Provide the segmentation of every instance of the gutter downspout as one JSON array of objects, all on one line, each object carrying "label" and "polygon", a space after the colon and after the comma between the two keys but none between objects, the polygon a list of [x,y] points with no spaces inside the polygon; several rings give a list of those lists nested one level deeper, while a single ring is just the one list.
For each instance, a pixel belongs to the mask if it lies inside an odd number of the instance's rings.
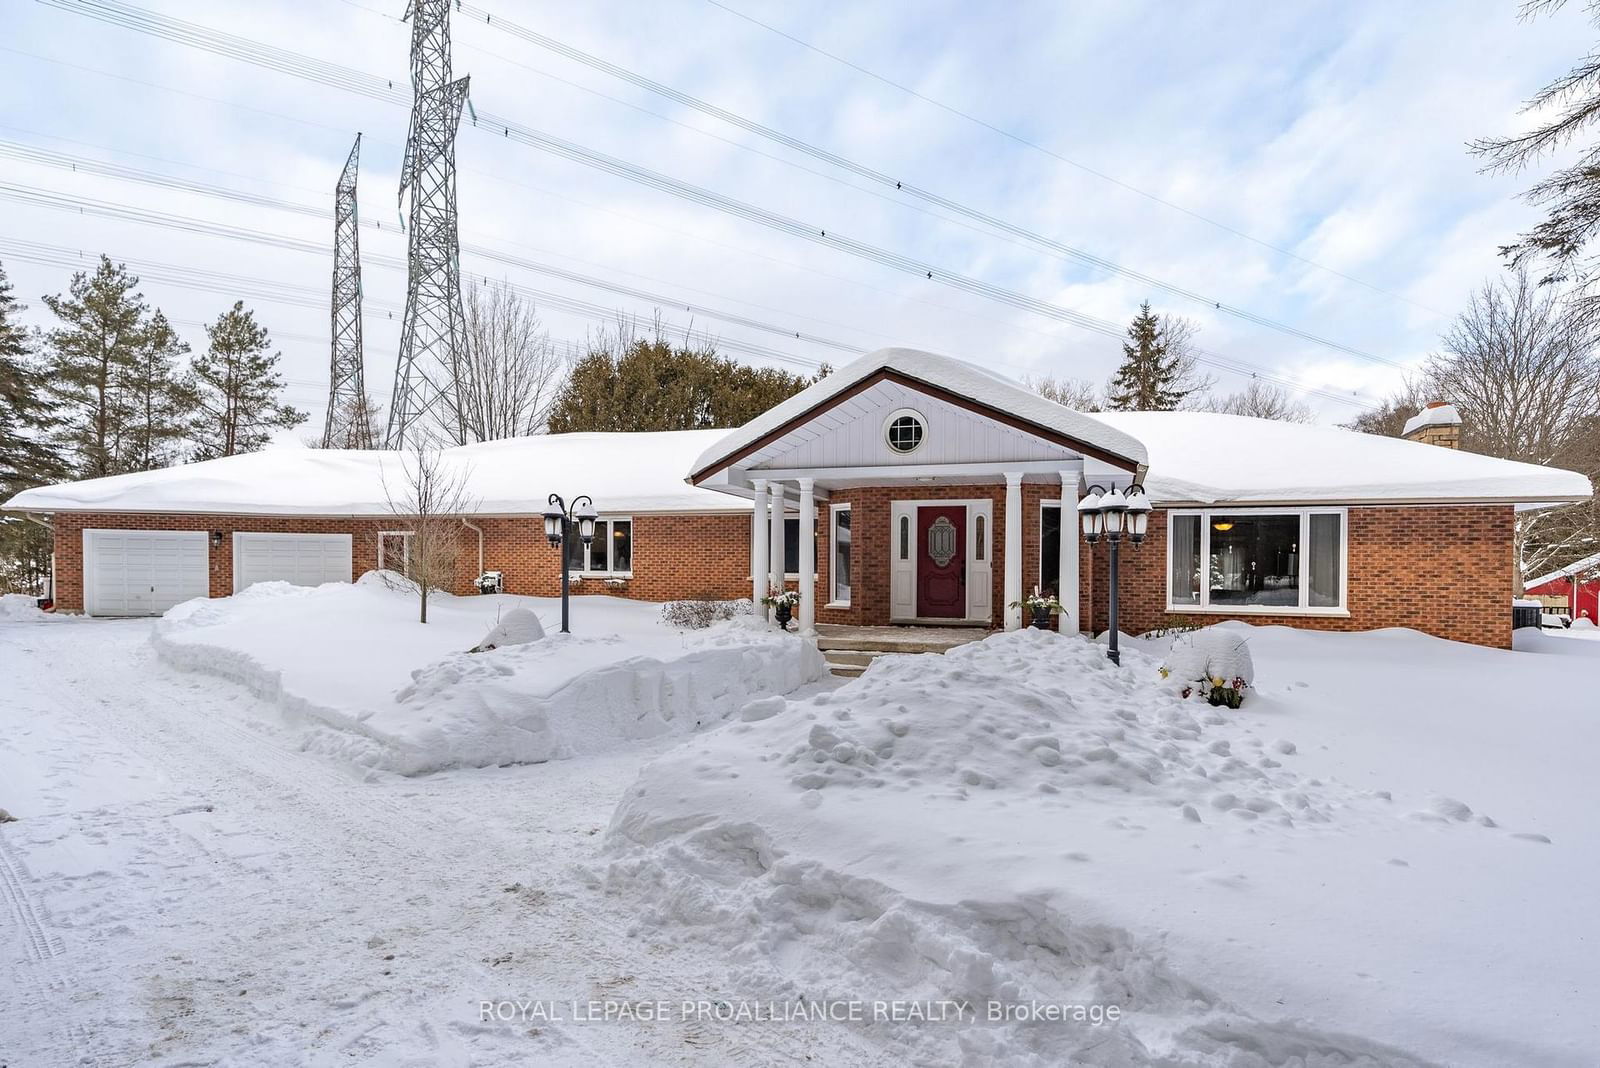
[{"label": "gutter downspout", "polygon": [[27,520],[35,523],[49,530],[52,535],[52,549],[51,553],[48,596],[53,603],[56,583],[56,556],[54,543],[55,537],[54,527],[52,522],[38,514],[24,511],[23,517]]},{"label": "gutter downspout", "polygon": [[484,533],[482,529],[473,523],[465,519],[460,520],[464,526],[476,532],[478,540],[478,577],[484,573]]}]

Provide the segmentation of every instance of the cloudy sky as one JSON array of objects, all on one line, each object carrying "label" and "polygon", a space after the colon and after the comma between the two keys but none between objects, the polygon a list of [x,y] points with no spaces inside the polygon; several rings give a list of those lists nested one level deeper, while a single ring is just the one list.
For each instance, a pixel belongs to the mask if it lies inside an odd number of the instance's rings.
[{"label": "cloudy sky", "polygon": [[[1514,128],[1519,101],[1570,63],[1592,38],[1580,9],[1521,24],[1513,0],[1295,3],[918,3],[476,0],[454,15],[455,61],[481,119],[457,139],[463,272],[533,292],[553,338],[579,343],[618,311],[717,336],[734,357],[802,369],[891,343],[944,351],[1016,376],[1049,374],[1103,381],[1120,355],[1117,340],[1081,323],[1124,325],[1141,301],[1192,318],[1221,392],[1244,387],[1251,370],[1296,385],[1324,423],[1346,420],[1386,392],[1432,345],[1473,286],[1499,270],[1495,249],[1535,217],[1515,196],[1529,179],[1480,176],[1464,142]],[[369,389],[383,400],[391,389],[405,289],[396,187],[408,118],[405,106],[325,83],[356,72],[409,88],[404,0],[0,0],[0,259],[34,323],[50,321],[38,296],[64,290],[74,269],[104,251],[138,271],[144,292],[198,349],[204,323],[241,298],[274,333],[293,401],[320,427],[326,384],[332,188],[357,130],[364,134],[360,180]],[[570,47],[955,205],[919,198],[560,54]],[[309,75],[294,76],[114,24],[153,13],[243,38]],[[713,194],[721,209],[510,139],[489,115]],[[930,268],[934,280],[738,216],[741,204]],[[1006,233],[963,212],[1003,221]]]}]

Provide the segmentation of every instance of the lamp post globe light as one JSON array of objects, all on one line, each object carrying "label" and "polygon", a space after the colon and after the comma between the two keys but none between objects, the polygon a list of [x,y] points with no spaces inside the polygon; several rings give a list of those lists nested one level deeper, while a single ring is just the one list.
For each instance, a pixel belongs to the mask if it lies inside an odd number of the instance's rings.
[{"label": "lamp post globe light", "polygon": [[1103,537],[1109,546],[1108,639],[1107,657],[1115,664],[1120,665],[1120,652],[1118,644],[1119,612],[1119,553],[1120,543],[1125,533],[1137,548],[1146,536],[1151,505],[1142,485],[1134,482],[1126,491],[1092,485],[1077,507],[1083,536],[1092,549]]},{"label": "lamp post globe light", "polygon": [[587,549],[593,540],[597,513],[589,496],[581,495],[575,498],[570,509],[560,495],[551,493],[547,508],[543,514],[545,533],[550,544],[556,548],[561,577],[561,633],[569,633],[569,587],[570,571],[567,563],[565,546],[569,544],[575,526],[582,545]]}]

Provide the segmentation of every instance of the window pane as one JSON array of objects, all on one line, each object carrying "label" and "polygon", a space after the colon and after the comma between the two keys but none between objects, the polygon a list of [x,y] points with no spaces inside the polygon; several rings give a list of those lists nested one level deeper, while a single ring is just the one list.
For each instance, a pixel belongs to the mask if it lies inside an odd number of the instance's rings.
[{"label": "window pane", "polygon": [[978,515],[975,520],[975,559],[981,561],[985,559],[987,541],[986,536],[986,516]]},{"label": "window pane", "polygon": [[908,517],[902,516],[900,521],[899,536],[899,560],[904,561],[909,559],[910,530]]},{"label": "window pane", "polygon": [[799,574],[800,547],[799,542],[800,522],[798,518],[784,520],[784,572],[788,574]]},{"label": "window pane", "polygon": [[1060,567],[1061,508],[1056,505],[1043,505],[1041,514],[1040,573],[1039,585],[1041,592],[1059,595]]},{"label": "window pane", "polygon": [[565,524],[563,535],[563,544],[566,557],[568,570],[581,571],[586,569],[586,563],[583,545],[581,541],[576,523]]},{"label": "window pane", "polygon": [[596,521],[593,539],[589,548],[589,565],[588,570],[602,572],[608,570],[607,565],[609,546],[609,521]]},{"label": "window pane", "polygon": [[612,570],[618,572],[631,572],[631,521],[612,521],[611,550],[611,560]]},{"label": "window pane", "polygon": [[1314,514],[1310,516],[1309,561],[1309,607],[1340,607],[1341,565],[1341,517],[1336,514]]},{"label": "window pane", "polygon": [[839,603],[849,603],[851,595],[851,510],[843,509],[834,512],[832,571],[832,601]]},{"label": "window pane", "polygon": [[1170,527],[1171,535],[1171,562],[1170,589],[1171,603],[1196,605],[1200,603],[1201,581],[1200,565],[1201,553],[1201,517],[1193,515],[1172,516]]},{"label": "window pane", "polygon": [[1210,604],[1217,606],[1233,605],[1295,607],[1300,605],[1298,545],[1301,519],[1296,515],[1244,516],[1212,515],[1210,539]]}]

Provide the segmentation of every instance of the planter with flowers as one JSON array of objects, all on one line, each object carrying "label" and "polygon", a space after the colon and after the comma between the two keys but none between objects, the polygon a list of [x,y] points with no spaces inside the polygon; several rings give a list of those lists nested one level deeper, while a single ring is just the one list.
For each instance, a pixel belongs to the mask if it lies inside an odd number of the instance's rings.
[{"label": "planter with flowers", "polygon": [[1044,630],[1050,629],[1051,616],[1064,610],[1063,606],[1055,596],[1047,594],[1041,595],[1036,585],[1032,595],[1011,603],[1009,607],[1016,608],[1020,607],[1029,613],[1031,627]]},{"label": "planter with flowers", "polygon": [[800,602],[800,595],[798,591],[773,588],[766,597],[762,598],[761,603],[774,608],[775,618],[781,629],[786,630],[793,615],[794,606]]}]

